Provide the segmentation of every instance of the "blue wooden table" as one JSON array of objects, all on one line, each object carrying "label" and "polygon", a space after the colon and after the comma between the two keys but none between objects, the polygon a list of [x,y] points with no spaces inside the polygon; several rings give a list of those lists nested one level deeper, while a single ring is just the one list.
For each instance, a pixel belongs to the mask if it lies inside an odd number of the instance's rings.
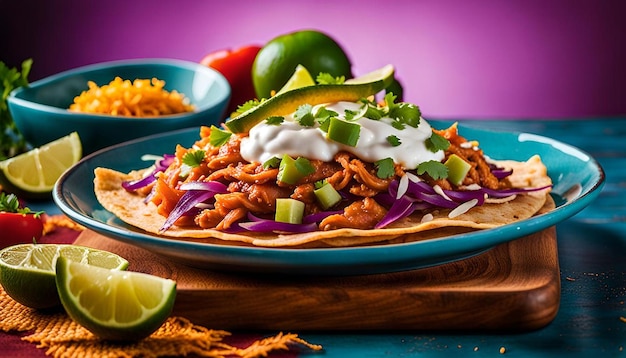
[{"label": "blue wooden table", "polygon": [[536,357],[551,356],[584,357],[588,356],[607,357],[626,357],[626,118],[555,121],[516,121],[474,120],[460,121],[465,125],[497,130],[529,132],[553,138],[584,150],[598,160],[606,172],[606,183],[600,196],[589,206],[580,213],[557,226],[558,253],[561,272],[561,304],[556,318],[547,326],[538,330],[524,333],[428,332],[298,332],[305,340],[323,345],[326,350],[318,356],[327,357],[445,357],[450,356],[489,357],[503,355],[515,357]]}]

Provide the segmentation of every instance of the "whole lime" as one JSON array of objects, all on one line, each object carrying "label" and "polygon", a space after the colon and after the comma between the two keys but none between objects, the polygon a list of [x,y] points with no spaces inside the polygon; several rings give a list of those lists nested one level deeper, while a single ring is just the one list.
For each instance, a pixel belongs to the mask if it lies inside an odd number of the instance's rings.
[{"label": "whole lime", "polygon": [[258,98],[269,98],[273,91],[279,91],[286,83],[292,75],[299,64],[305,67],[315,79],[320,72],[328,73],[334,77],[343,76],[347,79],[352,78],[351,63],[348,57],[340,45],[328,35],[314,30],[302,30],[278,36],[264,45],[257,55],[252,67],[253,84]]}]

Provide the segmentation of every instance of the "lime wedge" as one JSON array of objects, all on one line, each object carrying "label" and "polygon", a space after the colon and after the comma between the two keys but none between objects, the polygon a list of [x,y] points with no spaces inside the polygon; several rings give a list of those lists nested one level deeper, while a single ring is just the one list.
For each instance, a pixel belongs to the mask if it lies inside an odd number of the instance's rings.
[{"label": "lime wedge", "polygon": [[143,273],[106,269],[72,261],[62,256],[56,261],[56,285],[63,306],[70,317],[95,335],[103,339],[118,341],[134,341],[147,337],[161,326],[172,312],[176,294],[176,281]]},{"label": "lime wedge", "polygon": [[0,183],[5,186],[7,191],[15,192],[18,195],[26,197],[39,194],[49,194],[52,190],[57,179],[69,168],[81,159],[82,155],[82,146],[78,133],[74,132],[73,133],[27,152],[0,162]]},{"label": "lime wedge", "polygon": [[394,68],[391,64],[381,68],[359,77],[348,80],[343,84],[335,84],[308,86],[297,88],[275,95],[257,106],[225,122],[226,127],[233,133],[246,133],[254,126],[270,116],[284,116],[293,112],[302,104],[314,105],[333,102],[346,101],[354,102],[382,91],[394,80]]},{"label": "lime wedge", "polygon": [[60,256],[66,257],[72,260],[109,269],[125,270],[129,262],[118,255],[108,252],[76,245],[54,244],[21,244],[8,247],[0,251],[0,281],[6,293],[16,301],[26,306],[34,308],[50,308],[60,305],[55,280],[55,263]]},{"label": "lime wedge", "polygon": [[316,84],[314,80],[308,70],[302,65],[298,65],[295,70],[293,74],[282,88],[278,91],[276,95],[295,89],[308,86],[312,86]]}]

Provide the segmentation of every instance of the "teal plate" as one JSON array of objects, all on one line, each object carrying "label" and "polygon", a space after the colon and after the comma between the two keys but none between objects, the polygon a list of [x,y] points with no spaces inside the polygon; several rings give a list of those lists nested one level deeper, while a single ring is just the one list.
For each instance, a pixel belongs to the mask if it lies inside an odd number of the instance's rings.
[{"label": "teal plate", "polygon": [[[107,211],[98,203],[93,190],[94,168],[106,167],[124,172],[145,167],[147,163],[141,160],[143,154],[161,155],[173,152],[177,143],[188,147],[199,138],[199,128],[193,128],[142,138],[103,149],[86,157],[65,173],[58,181],[53,192],[54,201],[64,213],[77,222],[94,231],[119,241],[138,246],[190,266],[209,269],[255,273],[318,275],[353,275],[387,273],[427,267],[470,257],[490,249],[495,246],[548,228],[580,212],[598,196],[604,183],[604,171],[597,161],[585,152],[564,143],[535,134],[491,131],[460,126],[459,131],[464,137],[478,141],[486,154],[494,159],[526,160],[534,154],[540,154],[554,183],[553,194],[558,207],[553,211],[524,220],[492,229],[422,241],[399,244],[385,244],[363,247],[305,249],[290,249],[232,246],[177,240],[157,236],[129,226]],[[443,128],[446,124],[430,121],[435,128]]]}]

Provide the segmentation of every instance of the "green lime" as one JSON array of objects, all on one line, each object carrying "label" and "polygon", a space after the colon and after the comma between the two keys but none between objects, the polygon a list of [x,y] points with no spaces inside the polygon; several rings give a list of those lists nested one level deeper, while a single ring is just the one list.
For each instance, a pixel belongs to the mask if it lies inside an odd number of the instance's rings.
[{"label": "green lime", "polygon": [[19,155],[0,162],[0,182],[6,191],[12,192],[22,197],[41,197],[48,196],[52,190],[58,178],[69,168],[82,158],[82,146],[78,133],[74,132],[68,135]]},{"label": "green lime", "polygon": [[284,86],[299,64],[303,66],[311,73],[314,79],[321,72],[328,73],[334,77],[343,76],[347,78],[352,78],[351,63],[347,55],[338,43],[326,34],[312,30],[303,30],[281,35],[271,40],[258,52],[252,67],[252,78],[257,98],[269,98],[273,91],[278,91]]},{"label": "green lime", "polygon": [[388,86],[394,78],[394,68],[391,64],[356,78],[346,80],[344,84],[338,84],[320,85],[301,87],[275,95],[257,106],[225,122],[226,127],[233,133],[247,133],[251,128],[265,119],[272,116],[284,116],[293,112],[302,104],[314,105],[333,102],[346,101],[354,102],[380,92]]},{"label": "green lime", "polygon": [[70,317],[95,335],[103,339],[118,341],[134,341],[147,337],[159,328],[171,314],[176,296],[176,281],[142,273],[107,269],[83,263],[75,262],[62,256],[56,261],[56,285],[63,306]]},{"label": "green lime", "polygon": [[0,282],[6,293],[16,301],[26,306],[34,308],[50,308],[60,305],[55,280],[55,264],[60,255],[75,261],[110,269],[125,270],[128,265],[128,261],[115,254],[108,252],[76,245],[56,244],[20,244],[5,248],[0,251]]}]

